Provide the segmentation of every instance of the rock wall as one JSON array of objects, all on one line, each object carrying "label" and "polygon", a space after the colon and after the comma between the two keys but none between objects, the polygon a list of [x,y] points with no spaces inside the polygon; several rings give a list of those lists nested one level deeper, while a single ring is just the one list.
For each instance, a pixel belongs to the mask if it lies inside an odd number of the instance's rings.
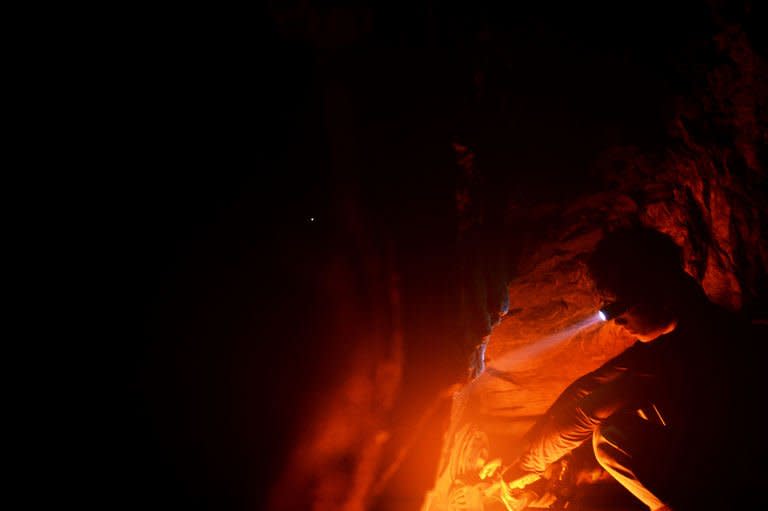
[{"label": "rock wall", "polygon": [[599,164],[602,176],[615,192],[632,199],[637,205],[637,214],[641,222],[668,234],[683,248],[687,271],[701,282],[711,300],[732,309],[763,306],[767,287],[768,249],[766,234],[768,219],[765,166],[766,128],[766,87],[768,76],[765,59],[753,50],[746,35],[738,26],[727,28],[714,39],[717,65],[705,73],[703,80],[692,96],[678,98],[678,109],[670,126],[668,145],[659,151],[642,153],[631,147],[617,147],[605,152]]},{"label": "rock wall", "polygon": [[[446,449],[435,489],[425,504],[424,510],[450,509],[450,496],[439,493],[451,487],[449,468],[460,461],[470,467],[460,429],[469,423],[490,438],[486,457],[514,458],[522,436],[568,384],[626,348],[634,341],[611,325],[588,320],[600,306],[582,261],[607,230],[638,222],[670,235],[683,249],[685,267],[702,285],[711,300],[733,310],[740,310],[757,320],[765,320],[768,291],[768,201],[765,171],[765,152],[768,129],[766,110],[768,76],[765,59],[753,49],[747,36],[739,26],[726,26],[714,39],[707,55],[708,68],[694,83],[691,95],[676,97],[665,140],[651,147],[613,146],[601,152],[592,169],[602,189],[557,203],[541,203],[532,208],[513,202],[508,205],[506,221],[513,257],[509,262],[514,276],[508,283],[508,301],[504,309],[486,308],[487,318],[506,314],[485,339],[486,371],[456,394],[452,427],[446,435]],[[472,202],[463,194],[459,196],[462,207]]]}]

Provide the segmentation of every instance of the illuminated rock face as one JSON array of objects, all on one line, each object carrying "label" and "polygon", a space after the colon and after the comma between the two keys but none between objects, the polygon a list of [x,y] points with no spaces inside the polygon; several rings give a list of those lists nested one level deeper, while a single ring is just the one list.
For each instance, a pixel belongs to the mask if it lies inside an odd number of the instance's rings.
[{"label": "illuminated rock face", "polygon": [[705,79],[693,96],[679,99],[679,109],[670,127],[670,140],[665,148],[653,154],[638,154],[627,148],[615,148],[604,155],[605,178],[614,185],[616,190],[633,198],[637,202],[639,219],[644,223],[668,234],[683,248],[687,271],[701,282],[711,300],[732,309],[748,306],[765,293],[768,246],[765,235],[766,218],[765,161],[760,162],[760,153],[765,148],[766,120],[764,113],[768,72],[765,60],[753,51],[745,34],[737,28],[729,28],[715,38],[721,61],[706,73]]}]

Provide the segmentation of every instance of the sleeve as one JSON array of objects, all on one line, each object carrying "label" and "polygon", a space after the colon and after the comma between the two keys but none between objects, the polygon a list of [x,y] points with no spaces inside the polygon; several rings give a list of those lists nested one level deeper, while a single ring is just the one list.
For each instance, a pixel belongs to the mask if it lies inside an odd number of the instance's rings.
[{"label": "sleeve", "polygon": [[649,382],[649,377],[629,369],[635,366],[645,347],[638,343],[608,362],[598,369],[576,380],[562,393],[540,421],[531,430],[526,437],[529,446],[518,461],[519,468],[526,472],[542,473],[549,465],[577,447],[592,435],[593,431],[607,418],[619,408],[636,402],[641,403]]}]

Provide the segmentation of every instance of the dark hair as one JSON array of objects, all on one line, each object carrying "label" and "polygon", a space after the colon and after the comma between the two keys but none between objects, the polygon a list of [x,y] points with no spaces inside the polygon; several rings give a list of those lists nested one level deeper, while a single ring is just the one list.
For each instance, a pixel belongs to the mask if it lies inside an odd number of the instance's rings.
[{"label": "dark hair", "polygon": [[599,291],[608,292],[623,300],[640,303],[658,300],[668,295],[670,290],[674,289],[685,275],[682,264],[682,253],[680,247],[668,236],[656,230],[645,227],[631,227],[610,232],[599,242],[587,260],[587,268]]}]

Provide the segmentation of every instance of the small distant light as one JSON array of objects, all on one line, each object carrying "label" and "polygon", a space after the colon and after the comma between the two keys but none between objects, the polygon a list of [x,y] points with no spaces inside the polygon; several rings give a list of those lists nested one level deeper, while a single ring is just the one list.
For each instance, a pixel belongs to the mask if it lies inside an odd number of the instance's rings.
[{"label": "small distant light", "polygon": [[309,221],[312,222],[316,221],[315,220],[315,217],[309,217]]},{"label": "small distant light", "polygon": [[608,319],[603,311],[599,311],[598,313],[598,317],[599,317],[601,321],[605,321]]}]

